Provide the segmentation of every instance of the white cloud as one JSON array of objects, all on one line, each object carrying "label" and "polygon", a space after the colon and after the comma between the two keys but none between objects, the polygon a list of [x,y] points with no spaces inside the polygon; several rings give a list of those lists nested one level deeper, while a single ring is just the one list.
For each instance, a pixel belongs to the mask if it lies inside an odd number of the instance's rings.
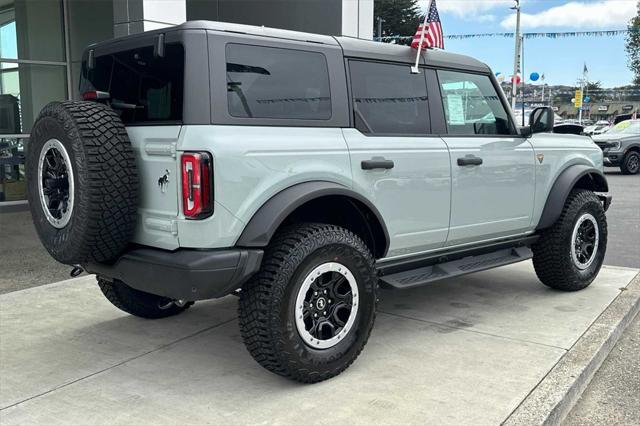
[{"label": "white cloud", "polygon": [[[476,20],[478,17],[478,13],[486,12],[497,8],[501,8],[506,10],[514,5],[514,0],[437,0],[437,7],[440,13],[450,13],[460,18],[471,20]],[[425,12],[428,6],[429,0],[419,0],[417,5]],[[491,15],[481,15],[484,16],[493,16]]]},{"label": "white cloud", "polygon": [[479,23],[488,23],[493,22],[497,19],[495,15],[491,14],[482,14],[484,15],[479,15],[474,17],[473,20]]},{"label": "white cloud", "polygon": [[[543,27],[569,28],[574,29],[623,29],[631,18],[636,12],[636,2],[632,0],[601,0],[593,2],[574,1],[533,14],[522,13],[521,22],[524,29],[533,29]],[[514,30],[516,22],[516,17],[514,12],[502,21],[501,26],[505,29]]]}]

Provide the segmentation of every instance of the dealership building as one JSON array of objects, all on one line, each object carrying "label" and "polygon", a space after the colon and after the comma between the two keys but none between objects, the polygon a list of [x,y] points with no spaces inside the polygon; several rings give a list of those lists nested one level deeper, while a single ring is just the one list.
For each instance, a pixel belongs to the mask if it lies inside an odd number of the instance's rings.
[{"label": "dealership building", "polygon": [[187,20],[213,20],[271,27],[325,34],[371,38],[373,33],[373,0],[0,0],[0,211],[26,204],[26,186],[24,178],[24,150],[33,123],[43,105],[53,100],[78,99],[78,86],[83,49],[89,44],[113,38],[179,24]]}]

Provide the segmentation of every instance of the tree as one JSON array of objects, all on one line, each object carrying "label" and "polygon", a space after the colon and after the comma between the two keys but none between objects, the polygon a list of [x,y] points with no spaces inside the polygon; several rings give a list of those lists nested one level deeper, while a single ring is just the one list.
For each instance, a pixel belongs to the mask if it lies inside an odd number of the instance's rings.
[{"label": "tree", "polygon": [[628,66],[634,74],[634,84],[640,84],[640,0],[637,7],[638,10],[636,16],[632,18],[628,26],[629,32],[626,39],[626,50],[628,58]]},{"label": "tree", "polygon": [[584,92],[584,96],[589,96],[591,102],[597,102],[603,99],[603,91],[602,86],[600,80],[595,82],[587,82]]},{"label": "tree", "polygon": [[374,30],[379,37],[377,33],[378,25],[377,18],[379,17],[383,19],[382,27],[384,36],[390,35],[413,36],[420,22],[420,11],[416,0],[375,0],[374,5]]}]

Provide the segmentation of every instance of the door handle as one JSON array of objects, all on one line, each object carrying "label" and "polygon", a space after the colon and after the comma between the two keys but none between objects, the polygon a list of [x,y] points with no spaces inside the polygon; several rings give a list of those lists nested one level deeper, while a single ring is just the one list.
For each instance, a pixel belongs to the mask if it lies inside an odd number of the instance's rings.
[{"label": "door handle", "polygon": [[382,157],[376,157],[369,160],[363,160],[361,163],[361,167],[363,170],[384,169],[391,169],[394,167],[394,163],[392,160],[388,160]]},{"label": "door handle", "polygon": [[482,158],[477,157],[473,155],[466,155],[465,157],[459,158],[457,160],[457,164],[460,166],[477,166],[483,164],[483,162]]}]

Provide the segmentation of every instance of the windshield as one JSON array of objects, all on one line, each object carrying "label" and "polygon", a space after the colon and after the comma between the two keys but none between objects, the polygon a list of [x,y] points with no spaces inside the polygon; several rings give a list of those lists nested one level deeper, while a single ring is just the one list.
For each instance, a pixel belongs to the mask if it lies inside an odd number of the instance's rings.
[{"label": "windshield", "polygon": [[623,121],[619,123],[610,129],[607,133],[610,134],[640,134],[640,120],[626,120],[628,121]]}]

